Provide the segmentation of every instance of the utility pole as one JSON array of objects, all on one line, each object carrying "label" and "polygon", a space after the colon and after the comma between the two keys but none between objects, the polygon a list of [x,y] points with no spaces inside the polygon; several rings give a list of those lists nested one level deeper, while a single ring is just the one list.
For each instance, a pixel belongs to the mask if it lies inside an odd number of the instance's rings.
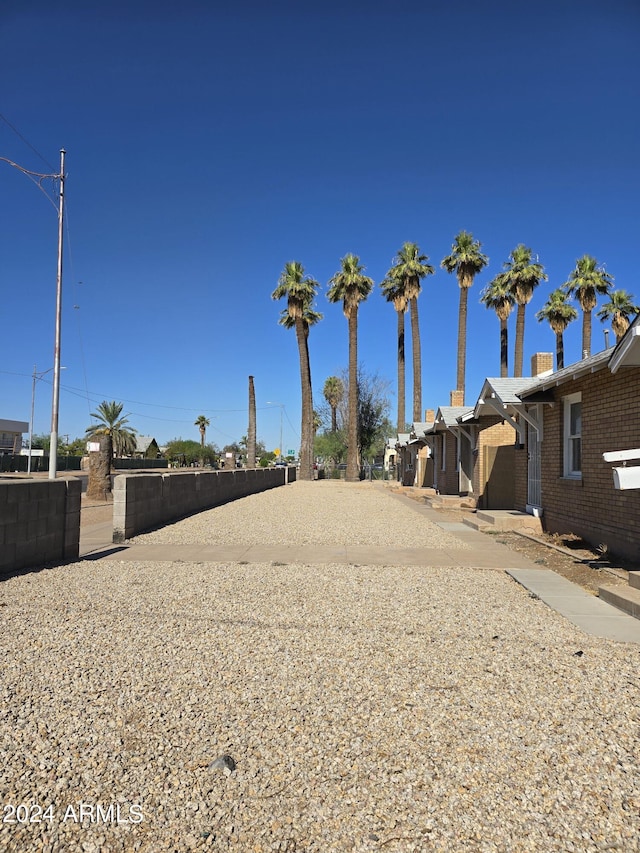
[{"label": "utility pole", "polygon": [[64,168],[66,150],[61,148],[60,155],[60,173],[58,177],[60,182],[58,216],[58,252],[56,298],[56,319],[55,330],[53,392],[49,465],[49,479],[55,479],[57,470],[58,429],[59,411],[61,338],[62,286],[63,252],[64,191],[64,183],[65,179]]}]

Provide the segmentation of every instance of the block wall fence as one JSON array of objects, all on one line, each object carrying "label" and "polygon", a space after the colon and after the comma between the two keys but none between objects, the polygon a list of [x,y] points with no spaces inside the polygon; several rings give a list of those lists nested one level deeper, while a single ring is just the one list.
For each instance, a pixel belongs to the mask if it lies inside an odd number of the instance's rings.
[{"label": "block wall fence", "polygon": [[136,534],[193,513],[292,482],[296,479],[296,467],[289,467],[204,471],[195,471],[161,474],[122,474],[115,478],[113,492],[114,504],[113,527],[113,543],[122,543]]},{"label": "block wall fence", "polygon": [[71,561],[77,559],[79,550],[81,495],[81,480],[74,478],[50,480],[0,479],[0,575],[22,569],[62,561]]}]

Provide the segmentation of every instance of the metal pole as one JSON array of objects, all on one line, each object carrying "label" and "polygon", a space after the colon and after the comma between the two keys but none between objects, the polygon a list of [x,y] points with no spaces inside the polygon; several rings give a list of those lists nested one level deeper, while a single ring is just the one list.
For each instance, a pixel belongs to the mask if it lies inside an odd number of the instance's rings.
[{"label": "metal pole", "polygon": [[32,454],[32,439],[33,435],[34,413],[35,394],[36,378],[36,371],[37,367],[34,363],[32,387],[31,410],[29,441],[28,468],[27,473],[31,474]]},{"label": "metal pole", "polygon": [[283,450],[283,443],[282,445],[283,437],[283,410],[284,406],[282,404],[280,408],[281,409],[280,416],[280,458],[282,462],[284,457]]},{"label": "metal pole", "polygon": [[49,479],[56,479],[57,457],[60,378],[61,334],[62,282],[63,254],[63,228],[64,206],[64,174],[65,150],[61,148],[60,155],[60,173],[59,177],[60,183],[58,219],[58,253],[56,299],[56,316],[55,333],[53,390],[51,428],[49,459]]}]

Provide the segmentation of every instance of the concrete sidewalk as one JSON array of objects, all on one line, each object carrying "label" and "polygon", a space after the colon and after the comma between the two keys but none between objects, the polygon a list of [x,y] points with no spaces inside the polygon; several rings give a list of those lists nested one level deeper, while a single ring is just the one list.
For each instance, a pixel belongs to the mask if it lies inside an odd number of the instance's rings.
[{"label": "concrete sidewalk", "polygon": [[91,560],[112,559],[136,562],[196,562],[281,563],[367,565],[404,565],[434,567],[468,568],[506,572],[534,595],[588,634],[618,641],[640,643],[640,621],[615,608],[550,570],[541,568],[526,557],[497,542],[493,537],[475,530],[459,522],[443,520],[441,513],[404,496],[387,490],[389,497],[403,502],[407,508],[469,545],[469,550],[430,548],[352,546],[343,544],[314,546],[278,545],[222,545],[112,544],[112,522],[81,527],[80,558]]}]

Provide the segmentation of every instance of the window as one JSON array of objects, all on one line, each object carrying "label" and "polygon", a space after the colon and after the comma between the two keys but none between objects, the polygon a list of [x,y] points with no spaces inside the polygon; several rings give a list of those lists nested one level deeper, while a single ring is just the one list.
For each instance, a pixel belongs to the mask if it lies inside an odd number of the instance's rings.
[{"label": "window", "polygon": [[581,394],[577,393],[564,397],[564,476],[570,478],[581,478],[582,473],[581,450],[582,426],[582,407]]},{"label": "window", "polygon": [[441,467],[441,471],[446,471],[446,433],[443,433],[441,437],[442,441]]}]

